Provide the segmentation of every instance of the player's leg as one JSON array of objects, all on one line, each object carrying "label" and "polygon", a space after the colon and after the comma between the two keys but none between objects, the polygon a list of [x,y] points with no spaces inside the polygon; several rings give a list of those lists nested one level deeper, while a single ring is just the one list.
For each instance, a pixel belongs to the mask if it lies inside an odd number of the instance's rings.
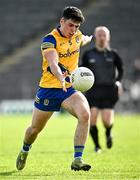
[{"label": "player's leg", "polygon": [[78,123],[76,129],[74,139],[74,160],[71,166],[71,169],[78,170],[88,170],[92,167],[90,165],[86,164],[82,161],[82,156],[85,144],[88,134],[89,130],[90,118],[90,112],[88,103],[86,99],[82,93],[78,92],[76,92],[68,98],[63,101],[62,106],[64,108],[68,111],[78,119]]},{"label": "player's leg", "polygon": [[31,125],[28,127],[25,133],[25,137],[24,139],[23,146],[20,153],[19,154],[17,159],[16,166],[18,170],[22,170],[25,166],[26,161],[28,153],[30,149],[32,144],[35,140],[37,137],[37,136],[44,127],[46,123],[49,119],[53,113],[54,112],[48,112],[42,111],[36,108],[34,108],[33,112],[32,121]]},{"label": "player's leg", "polygon": [[99,109],[95,107],[92,107],[91,110],[90,125],[90,134],[95,145],[95,152],[100,152],[101,150],[101,146],[100,148],[98,133],[97,122],[99,111]]},{"label": "player's leg", "polygon": [[112,147],[112,139],[111,130],[113,126],[114,120],[114,110],[112,109],[103,109],[101,112],[102,119],[104,126],[106,129],[106,139],[107,147],[110,148]]},{"label": "player's leg", "polygon": [[[47,121],[49,120],[53,113],[54,112],[50,112],[42,111],[36,108],[34,108],[33,112],[33,116],[31,125],[27,128],[25,135],[24,142],[27,144],[32,144],[35,140],[37,137],[37,136],[44,127],[45,126]],[[23,148],[24,150],[24,145]]]}]

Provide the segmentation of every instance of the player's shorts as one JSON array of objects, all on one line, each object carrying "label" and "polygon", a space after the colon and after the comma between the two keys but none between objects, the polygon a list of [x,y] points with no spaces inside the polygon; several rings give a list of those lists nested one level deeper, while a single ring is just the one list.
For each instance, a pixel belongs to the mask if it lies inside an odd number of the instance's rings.
[{"label": "player's shorts", "polygon": [[90,107],[95,107],[101,109],[113,109],[119,98],[118,95],[118,89],[117,85],[97,85],[93,86],[88,92],[87,90],[86,97],[89,103]]},{"label": "player's shorts", "polygon": [[73,87],[67,88],[67,92],[64,92],[62,88],[42,88],[40,87],[37,92],[35,99],[34,106],[39,109],[43,111],[59,111],[61,107],[62,102],[76,92],[77,92]]}]

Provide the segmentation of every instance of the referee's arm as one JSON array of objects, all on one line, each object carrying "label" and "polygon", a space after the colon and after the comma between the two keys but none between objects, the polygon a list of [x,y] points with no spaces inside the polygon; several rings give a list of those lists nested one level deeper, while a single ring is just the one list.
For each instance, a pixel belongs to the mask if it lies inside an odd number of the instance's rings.
[{"label": "referee's arm", "polygon": [[124,73],[124,67],[123,62],[121,58],[118,54],[118,53],[115,52],[115,65],[117,69],[118,73],[117,78],[116,76],[116,81],[122,82],[120,81],[122,80]]},{"label": "referee's arm", "polygon": [[124,67],[123,62],[120,56],[115,52],[115,65],[117,69],[118,73],[118,74],[116,78],[116,83],[115,83],[118,87],[118,94],[120,97],[123,93],[123,88],[121,82],[121,81],[123,77],[124,71]]},{"label": "referee's arm", "polygon": [[88,67],[88,63],[87,52],[85,52],[82,57],[81,59],[80,66],[80,67],[84,66],[82,67]]}]

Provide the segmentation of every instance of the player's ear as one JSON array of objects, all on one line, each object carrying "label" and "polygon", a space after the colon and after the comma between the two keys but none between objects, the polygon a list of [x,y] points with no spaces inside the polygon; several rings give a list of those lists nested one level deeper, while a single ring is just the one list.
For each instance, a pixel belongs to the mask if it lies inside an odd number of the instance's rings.
[{"label": "player's ear", "polygon": [[64,24],[64,20],[63,16],[60,20],[60,25],[63,25]]}]

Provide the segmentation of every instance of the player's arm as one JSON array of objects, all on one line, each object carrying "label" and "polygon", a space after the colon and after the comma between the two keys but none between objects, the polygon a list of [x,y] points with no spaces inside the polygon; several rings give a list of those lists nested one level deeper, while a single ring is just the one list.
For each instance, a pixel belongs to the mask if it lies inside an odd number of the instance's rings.
[{"label": "player's arm", "polygon": [[48,49],[44,51],[44,56],[47,60],[52,73],[56,76],[57,80],[58,78],[60,82],[61,82],[63,90],[66,91],[65,82],[65,74],[62,74],[62,72],[59,66],[58,65],[58,55],[56,50],[54,49]]},{"label": "player's arm", "polygon": [[92,35],[88,36],[89,35],[82,35],[82,39],[81,46],[83,46],[91,42],[91,41],[93,37]]},{"label": "player's arm", "polygon": [[66,91],[65,82],[65,74],[63,74],[59,66],[58,65],[58,55],[56,49],[56,40],[52,35],[48,35],[44,37],[41,45],[41,48],[43,52],[43,56],[45,57],[46,61],[48,61],[49,66],[52,74],[54,74],[54,77],[55,75],[57,79],[61,82],[63,90]]}]

